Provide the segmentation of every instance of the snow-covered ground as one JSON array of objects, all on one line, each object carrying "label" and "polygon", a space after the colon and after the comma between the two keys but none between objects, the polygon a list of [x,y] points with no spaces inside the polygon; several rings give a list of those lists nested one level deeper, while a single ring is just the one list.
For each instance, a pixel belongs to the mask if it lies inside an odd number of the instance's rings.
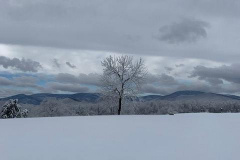
[{"label": "snow-covered ground", "polygon": [[0,159],[3,160],[240,160],[240,114],[180,114],[172,116],[103,116],[81,117],[40,118],[16,119],[0,120]]}]

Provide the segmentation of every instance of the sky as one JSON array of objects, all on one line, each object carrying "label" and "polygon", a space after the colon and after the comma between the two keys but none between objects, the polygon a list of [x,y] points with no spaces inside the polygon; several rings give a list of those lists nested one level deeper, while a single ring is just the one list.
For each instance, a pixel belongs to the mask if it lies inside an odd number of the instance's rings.
[{"label": "sky", "polygon": [[100,86],[99,78],[102,73],[101,61],[110,55],[129,55],[137,59],[142,57],[149,72],[146,83],[142,85],[141,94],[157,94],[164,95],[181,90],[195,90],[209,92],[240,95],[240,64],[239,59],[240,29],[240,1],[234,0],[159,0],[74,0],[0,0],[0,97],[5,97],[17,94],[56,93],[97,92]]}]

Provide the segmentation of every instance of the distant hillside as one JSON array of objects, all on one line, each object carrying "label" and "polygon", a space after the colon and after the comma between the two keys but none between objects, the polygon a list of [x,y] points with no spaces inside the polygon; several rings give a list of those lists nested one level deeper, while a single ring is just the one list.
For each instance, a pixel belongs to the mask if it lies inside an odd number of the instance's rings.
[{"label": "distant hillside", "polygon": [[93,93],[86,93],[68,94],[56,94],[43,93],[39,94],[27,95],[21,94],[5,98],[0,99],[0,101],[6,101],[10,99],[18,99],[19,101],[19,103],[27,104],[31,104],[38,105],[45,99],[50,98],[63,99],[68,98],[77,101],[95,102],[99,99],[100,95],[101,94]]},{"label": "distant hillside", "polygon": [[231,95],[217,94],[213,93],[209,93],[198,91],[178,91],[171,94],[165,96],[155,95],[150,95],[139,98],[145,101],[158,100],[165,100],[169,101],[184,100],[203,100],[208,101],[206,100],[213,101],[219,101],[236,100],[240,100],[240,98],[239,96]]},{"label": "distant hillside", "polygon": [[179,92],[172,93],[172,94],[161,97],[160,98],[160,99],[165,100],[210,100],[217,101],[234,100],[240,100],[240,97],[232,95],[225,95],[221,94],[209,93],[198,91],[177,91]]},{"label": "distant hillside", "polygon": [[[179,91],[165,96],[157,95],[150,95],[139,97],[138,100],[143,101],[159,101],[164,100],[168,101],[187,100],[195,100],[216,101],[221,101],[236,100],[240,100],[240,96],[230,95],[225,95],[221,94],[209,93],[198,91]],[[67,94],[58,94],[43,93],[39,94],[27,95],[21,94],[5,98],[1,98],[0,101],[6,101],[10,99],[18,99],[19,103],[39,105],[44,99],[49,98],[63,99],[68,98],[72,100],[82,102],[82,101],[89,102],[97,102],[100,98],[100,94],[98,93],[87,93]]]}]

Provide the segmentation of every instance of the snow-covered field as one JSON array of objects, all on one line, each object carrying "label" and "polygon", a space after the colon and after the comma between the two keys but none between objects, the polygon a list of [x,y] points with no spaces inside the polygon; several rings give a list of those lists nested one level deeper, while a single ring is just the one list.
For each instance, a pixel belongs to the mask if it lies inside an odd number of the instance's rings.
[{"label": "snow-covered field", "polygon": [[17,119],[0,120],[0,159],[3,160],[240,160],[240,114],[180,114],[172,116],[167,115],[163,116],[104,116],[82,117],[39,118]]}]

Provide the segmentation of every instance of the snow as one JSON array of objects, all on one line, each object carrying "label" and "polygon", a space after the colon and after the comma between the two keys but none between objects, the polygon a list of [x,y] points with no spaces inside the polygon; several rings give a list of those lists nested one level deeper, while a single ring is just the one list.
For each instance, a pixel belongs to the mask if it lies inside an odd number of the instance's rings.
[{"label": "snow", "polygon": [[201,114],[186,114],[158,116],[98,116],[76,117],[40,118],[12,119],[0,120],[0,159],[3,160],[239,160],[240,156],[240,114],[210,114],[205,113]]}]

